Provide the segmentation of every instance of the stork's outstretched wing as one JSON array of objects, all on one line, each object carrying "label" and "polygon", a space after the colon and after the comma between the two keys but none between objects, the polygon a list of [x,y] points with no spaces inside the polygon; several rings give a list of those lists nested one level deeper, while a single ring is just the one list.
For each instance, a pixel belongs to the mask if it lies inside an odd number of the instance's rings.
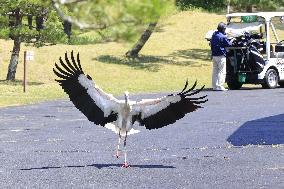
[{"label": "stork's outstretched wing", "polygon": [[176,95],[172,94],[161,98],[155,99],[143,100],[133,105],[133,123],[136,121],[140,122],[141,125],[145,125],[146,129],[157,129],[173,123],[182,118],[188,113],[195,111],[197,108],[201,108],[200,104],[207,102],[206,96],[197,97],[197,98],[191,97],[203,90],[204,86],[200,89],[195,91],[191,91],[196,87],[197,82],[195,82],[193,86],[187,90],[188,82],[187,80],[186,83],[182,91]]},{"label": "stork's outstretched wing", "polygon": [[85,75],[81,67],[79,56],[79,52],[77,55],[77,63],[75,59],[72,50],[71,55],[71,63],[66,52],[65,55],[65,64],[60,56],[59,60],[61,66],[55,63],[54,73],[61,79],[56,81],[61,85],[64,91],[68,94],[70,99],[73,103],[88,119],[88,120],[100,125],[104,126],[106,123],[115,121],[117,117],[117,110],[118,100],[111,95],[106,93],[97,86],[95,84],[92,79],[89,75]]}]

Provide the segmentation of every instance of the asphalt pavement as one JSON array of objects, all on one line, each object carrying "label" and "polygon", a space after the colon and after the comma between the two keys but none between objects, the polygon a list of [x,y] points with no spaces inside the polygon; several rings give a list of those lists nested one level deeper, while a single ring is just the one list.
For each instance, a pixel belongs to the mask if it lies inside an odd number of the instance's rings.
[{"label": "asphalt pavement", "polygon": [[[186,116],[172,125],[156,130],[149,131],[140,126],[141,132],[128,137],[128,157],[131,168],[120,168],[124,158],[116,159],[114,155],[118,137],[110,130],[97,126],[90,122],[67,100],[52,101],[32,105],[4,108],[0,108],[0,188],[114,188],[158,188],[241,188],[239,189],[250,188],[284,189],[284,88],[271,90],[257,89],[220,92],[208,91],[201,92],[208,95],[208,101],[203,108]],[[163,94],[142,94],[133,96],[133,99],[158,97]]]}]

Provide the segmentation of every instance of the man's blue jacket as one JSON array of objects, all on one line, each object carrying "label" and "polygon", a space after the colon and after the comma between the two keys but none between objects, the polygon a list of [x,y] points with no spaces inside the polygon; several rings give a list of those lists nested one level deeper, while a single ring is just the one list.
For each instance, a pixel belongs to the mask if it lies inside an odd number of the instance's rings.
[{"label": "man's blue jacket", "polygon": [[213,33],[211,40],[211,46],[212,56],[222,56],[222,55],[226,56],[226,51],[225,47],[228,47],[232,45],[230,41],[228,40],[227,36],[222,33],[222,32],[217,31]]}]

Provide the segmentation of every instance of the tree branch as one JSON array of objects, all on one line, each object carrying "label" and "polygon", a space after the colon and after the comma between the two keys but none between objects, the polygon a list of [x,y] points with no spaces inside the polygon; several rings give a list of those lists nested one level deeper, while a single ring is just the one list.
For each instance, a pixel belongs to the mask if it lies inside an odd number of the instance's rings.
[{"label": "tree branch", "polygon": [[60,9],[60,5],[75,3],[86,1],[88,0],[52,0],[53,7],[54,7],[58,15],[62,20],[67,21],[78,27],[83,30],[84,29],[90,29],[99,30],[114,26],[119,24],[120,23],[130,24],[131,23],[135,23],[135,20],[130,19],[126,20],[122,20],[119,22],[112,23],[107,25],[105,24],[90,24],[83,22],[82,22],[75,18],[67,15]]},{"label": "tree branch", "polygon": [[66,4],[79,3],[80,2],[89,1],[87,0],[59,0],[59,3],[63,5]]},{"label": "tree branch", "polygon": [[76,19],[70,16],[65,15],[61,9],[60,8],[60,4],[63,4],[60,2],[64,2],[64,4],[70,3],[74,3],[83,1],[87,1],[85,0],[62,0],[56,1],[58,0],[52,0],[53,7],[54,7],[57,13],[61,19],[62,19],[69,22],[78,27],[81,29],[93,29],[97,30],[106,28],[106,26],[105,24],[99,25],[101,24],[89,24],[79,21]]}]

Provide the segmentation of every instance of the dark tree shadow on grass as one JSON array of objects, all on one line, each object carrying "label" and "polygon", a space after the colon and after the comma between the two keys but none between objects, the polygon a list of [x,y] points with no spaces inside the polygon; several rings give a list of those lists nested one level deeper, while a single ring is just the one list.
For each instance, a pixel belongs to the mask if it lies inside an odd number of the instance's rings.
[{"label": "dark tree shadow on grass", "polygon": [[[114,167],[118,168],[122,167],[122,164],[93,164],[89,165],[81,165],[61,166],[51,166],[45,167],[29,168],[19,169],[24,171],[37,170],[44,170],[53,169],[70,168],[77,168],[92,167],[96,167],[97,169],[108,168],[114,168]],[[155,169],[169,169],[177,168],[173,166],[157,165],[130,165],[130,168],[138,168]]]},{"label": "dark tree shadow on grass", "polygon": [[[4,85],[15,86],[23,85],[23,81],[21,80],[7,81],[9,80],[0,80],[0,85]],[[39,82],[29,82],[28,80],[27,84],[30,85],[35,86],[39,85],[43,85],[45,83]]]},{"label": "dark tree shadow on grass", "polygon": [[102,55],[92,59],[103,63],[112,64],[116,64],[125,65],[131,67],[135,69],[145,70],[153,72],[158,72],[164,64],[168,64],[182,66],[202,67],[203,65],[195,61],[188,60],[182,61],[177,60],[177,57],[173,56],[147,56],[141,55],[138,57],[134,59],[129,59],[125,57],[119,57],[107,55]]},{"label": "dark tree shadow on grass", "polygon": [[211,60],[211,51],[206,49],[189,49],[187,50],[179,50],[169,55],[171,56],[183,58],[190,59],[195,59],[200,60],[207,61]]},{"label": "dark tree shadow on grass", "polygon": [[160,59],[157,57],[140,58],[132,59],[128,59],[124,57],[119,57],[107,55],[102,55],[100,56],[92,59],[103,63],[111,64],[115,64],[124,65],[131,67],[135,69],[145,70],[153,72],[157,72],[159,71],[161,66],[157,64],[154,63]]},{"label": "dark tree shadow on grass", "polygon": [[235,146],[256,145],[271,145],[284,144],[284,114],[279,114],[281,115],[277,115],[263,118],[246,122],[230,136],[227,140],[229,142],[233,145]]}]

